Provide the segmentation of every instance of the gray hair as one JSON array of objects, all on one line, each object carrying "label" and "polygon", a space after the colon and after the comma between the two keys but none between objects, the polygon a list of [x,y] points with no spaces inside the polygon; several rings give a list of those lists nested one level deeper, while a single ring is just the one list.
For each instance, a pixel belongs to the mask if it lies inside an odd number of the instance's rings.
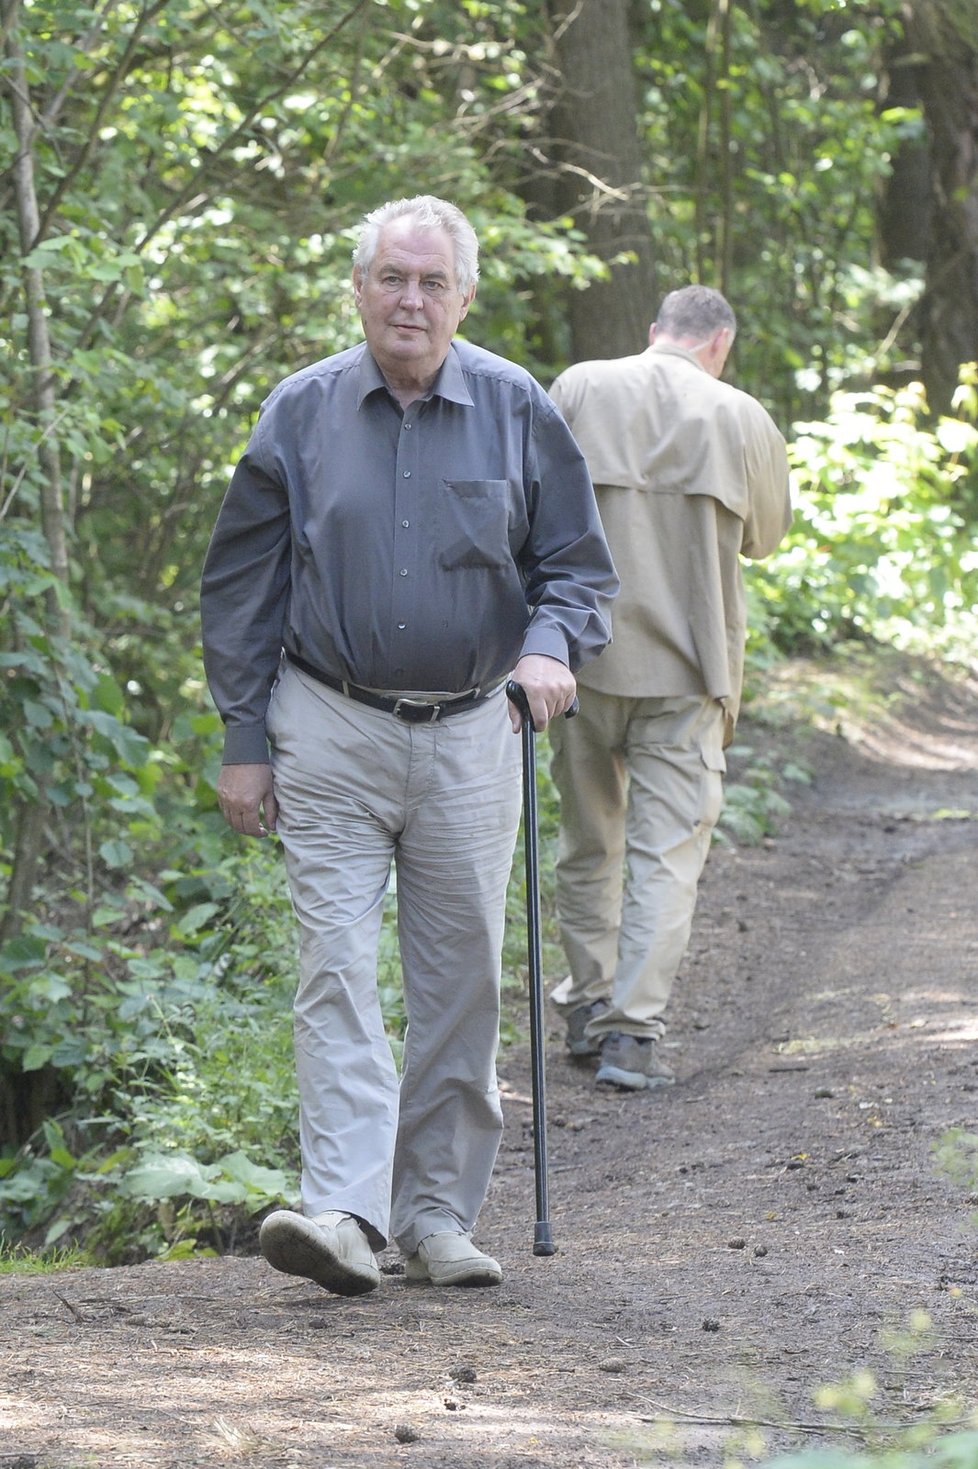
[{"label": "gray hair", "polygon": [[658,332],[676,339],[708,339],[718,330],[725,328],[735,335],[737,328],[735,313],[721,293],[714,289],[698,285],[692,285],[672,291],[666,295],[659,309],[656,322]]},{"label": "gray hair", "polygon": [[423,195],[388,202],[365,215],[353,254],[353,265],[364,274],[368,273],[375,255],[381,230],[395,220],[409,218],[422,229],[442,229],[453,241],[456,284],[460,293],[464,295],[474,288],[479,278],[478,242],[474,229],[460,209],[451,203],[430,195]]}]

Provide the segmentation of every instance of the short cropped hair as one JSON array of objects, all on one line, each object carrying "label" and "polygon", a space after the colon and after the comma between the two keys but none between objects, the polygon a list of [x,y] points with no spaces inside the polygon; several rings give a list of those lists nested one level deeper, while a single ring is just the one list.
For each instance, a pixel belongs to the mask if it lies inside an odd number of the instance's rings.
[{"label": "short cropped hair", "polygon": [[381,229],[396,220],[410,218],[422,229],[442,229],[453,241],[456,284],[460,293],[465,295],[476,285],[479,276],[478,255],[478,242],[475,231],[462,211],[453,204],[429,194],[390,201],[365,215],[353,254],[353,265],[365,274],[369,273],[376,251]]},{"label": "short cropped hair", "polygon": [[659,309],[656,321],[658,331],[673,338],[708,338],[721,328],[725,328],[735,335],[737,328],[735,313],[721,293],[714,289],[698,285],[691,285],[673,291],[666,295]]}]

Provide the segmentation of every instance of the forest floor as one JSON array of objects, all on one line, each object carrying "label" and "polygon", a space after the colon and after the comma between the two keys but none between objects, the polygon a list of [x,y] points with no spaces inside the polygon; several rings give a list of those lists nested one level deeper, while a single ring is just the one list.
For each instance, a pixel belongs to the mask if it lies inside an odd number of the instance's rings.
[{"label": "forest floor", "polygon": [[530,1075],[525,1045],[501,1055],[506,1130],[493,1185],[475,1236],[505,1267],[500,1288],[465,1292],[407,1285],[391,1257],[378,1292],[350,1301],[271,1271],[259,1257],[240,1257],[0,1278],[0,1466],[4,1469],[212,1469],[635,1469],[639,1466],[729,1466],[810,1449],[861,1452],[916,1428],[973,1426],[978,1393],[978,1177],[953,1178],[934,1154],[950,1129],[978,1130],[978,681],[893,657],[876,665],[885,700],[812,681],[811,671],[786,669],[772,685],[765,707],[781,719],[745,722],[738,739],[777,771],[802,766],[811,782],[785,787],[793,809],[759,846],[715,846],[703,880],[693,938],[673,1006],[668,1043],[679,1081],[671,1090],[631,1095],[595,1088],[592,1069],[564,1057],[561,1028],[547,1006],[550,1200],[556,1255],[535,1258]]}]

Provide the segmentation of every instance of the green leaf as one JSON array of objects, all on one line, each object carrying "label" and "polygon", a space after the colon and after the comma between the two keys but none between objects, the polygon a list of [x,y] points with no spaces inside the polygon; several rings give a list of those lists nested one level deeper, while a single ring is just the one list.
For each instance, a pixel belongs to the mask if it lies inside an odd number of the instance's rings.
[{"label": "green leaf", "polygon": [[43,962],[47,953],[47,941],[40,938],[24,935],[8,941],[0,952],[0,971],[14,972],[20,969],[34,967]]},{"label": "green leaf", "polygon": [[30,979],[27,984],[27,992],[33,1004],[49,1008],[72,995],[71,984],[61,975],[49,970]]},{"label": "green leaf", "polygon": [[213,1197],[211,1190],[211,1180],[217,1171],[213,1168],[205,1169],[197,1160],[185,1154],[175,1154],[166,1156],[149,1156],[126,1173],[119,1187],[124,1194],[147,1201],[156,1201],[181,1195],[205,1198]]},{"label": "green leaf", "polygon": [[69,1216],[59,1216],[49,1225],[44,1235],[44,1247],[49,1247],[63,1237],[72,1227],[73,1222]]},{"label": "green leaf", "polygon": [[125,711],[125,702],[122,692],[116,680],[106,675],[100,675],[92,692],[92,702],[100,710],[113,716],[116,720],[121,722]]},{"label": "green leaf", "polygon": [[176,926],[178,932],[187,937],[193,936],[208,925],[213,918],[221,911],[219,905],[211,902],[196,905],[181,916]]},{"label": "green leaf", "polygon": [[21,1058],[21,1068],[25,1073],[40,1070],[48,1063],[54,1050],[51,1045],[38,1042],[34,1042],[27,1047]]},{"label": "green leaf", "polygon": [[93,911],[91,921],[94,928],[107,928],[123,921],[126,916],[126,909],[120,904],[103,903]]},{"label": "green leaf", "polygon": [[123,723],[114,715],[98,709],[89,709],[80,713],[79,718],[109,742],[120,758],[125,764],[135,767],[141,766],[148,757],[151,747],[147,739]]},{"label": "green leaf", "polygon": [[116,870],[121,870],[131,865],[133,858],[132,847],[126,842],[118,839],[104,842],[99,847],[99,854],[103,862],[110,868]]},{"label": "green leaf", "polygon": [[132,1020],[149,1008],[152,1002],[151,996],[146,993],[138,993],[124,998],[119,1005],[118,1010],[119,1019],[124,1022]]},{"label": "green leaf", "polygon": [[238,1151],[222,1158],[219,1165],[229,1177],[245,1186],[250,1193],[258,1194],[266,1198],[280,1198],[288,1195],[289,1188],[288,1181],[282,1171],[263,1167],[252,1163],[244,1152]]},{"label": "green leaf", "polygon": [[25,700],[22,707],[26,722],[35,729],[48,730],[52,727],[54,720],[51,712],[46,705],[40,703],[35,700]]}]

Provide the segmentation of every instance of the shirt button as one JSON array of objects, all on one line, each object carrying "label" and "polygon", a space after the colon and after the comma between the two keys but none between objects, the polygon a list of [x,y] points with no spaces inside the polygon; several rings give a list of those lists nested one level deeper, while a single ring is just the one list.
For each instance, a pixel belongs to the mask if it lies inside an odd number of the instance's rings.
[{"label": "shirt button", "polygon": [[406,479],[411,477],[411,471],[406,469],[403,473],[403,477]]},{"label": "shirt button", "polygon": [[410,430],[413,426],[411,422],[405,422],[403,426],[405,430]]},{"label": "shirt button", "polygon": [[402,528],[408,528],[410,524],[409,520],[405,519],[401,521]]},{"label": "shirt button", "polygon": [[399,570],[399,576],[404,577],[408,575],[408,571],[405,567]]},{"label": "shirt button", "polygon": [[406,630],[406,624],[402,622],[397,625],[398,630]]}]

